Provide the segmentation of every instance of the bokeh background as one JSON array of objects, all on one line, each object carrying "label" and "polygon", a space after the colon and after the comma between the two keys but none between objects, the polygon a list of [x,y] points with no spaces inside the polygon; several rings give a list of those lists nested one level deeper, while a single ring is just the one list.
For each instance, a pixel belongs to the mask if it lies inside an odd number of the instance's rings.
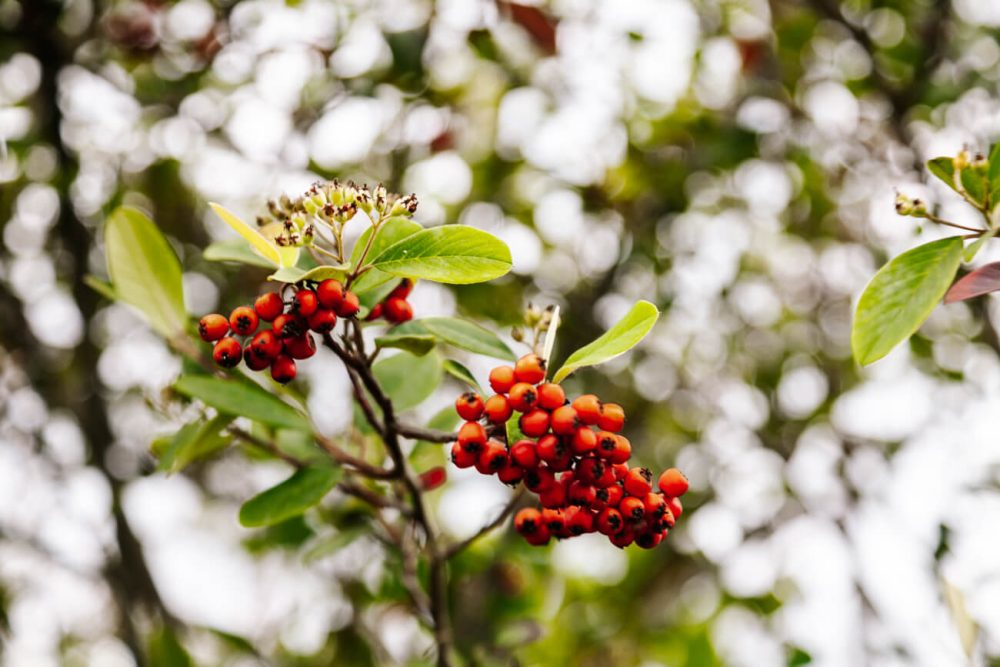
[{"label": "bokeh background", "polygon": [[[457,313],[509,327],[527,300],[563,308],[557,359],[595,337],[639,298],[656,302],[664,316],[634,353],[571,377],[570,391],[596,391],[625,405],[637,459],[659,470],[676,462],[693,481],[679,529],[656,551],[617,550],[602,539],[583,538],[532,550],[505,528],[462,557],[454,566],[452,593],[459,648],[482,665],[962,665],[1000,662],[1000,310],[994,297],[939,308],[912,341],[869,369],[858,369],[848,354],[852,302],[885,258],[942,233],[894,215],[894,189],[927,198],[955,221],[974,220],[954,194],[926,181],[923,160],[1000,138],[1000,4],[983,0],[564,0],[538,4],[492,0],[144,0],[0,0],[0,661],[5,665],[420,665],[432,643],[403,605],[393,556],[367,537],[329,546],[330,527],[315,517],[261,533],[239,528],[238,503],[288,474],[280,463],[252,462],[238,449],[170,477],[156,472],[149,441],[176,430],[185,414],[163,394],[182,364],[129,308],[108,302],[82,282],[86,274],[104,275],[101,220],[118,203],[135,204],[151,212],[184,261],[187,305],[194,316],[243,303],[262,286],[265,271],[204,261],[201,248],[230,234],[205,206],[215,200],[251,218],[269,196],[299,192],[318,178],[351,177],[419,195],[425,224],[460,221],[494,232],[513,248],[514,272],[492,284],[451,289],[420,283],[413,298],[418,315]],[[431,494],[442,529],[466,536],[502,505],[508,492],[494,481],[453,470],[447,487]],[[317,422],[330,435],[350,428],[347,381],[335,360],[322,355],[305,373]],[[428,418],[459,389],[447,385],[415,418]],[[482,378],[489,360],[466,360]]]}]

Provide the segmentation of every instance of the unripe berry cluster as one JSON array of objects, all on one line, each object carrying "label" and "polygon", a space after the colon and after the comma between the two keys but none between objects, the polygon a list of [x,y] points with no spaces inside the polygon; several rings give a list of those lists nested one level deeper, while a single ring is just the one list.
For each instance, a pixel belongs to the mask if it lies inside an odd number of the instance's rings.
[{"label": "unripe berry cluster", "polygon": [[365,321],[371,321],[383,318],[388,322],[394,324],[400,324],[413,319],[413,309],[407,298],[412,291],[414,285],[411,279],[403,279],[384,300],[373,306]]},{"label": "unripe berry cluster", "polygon": [[[199,321],[199,334],[204,341],[215,342],[213,357],[218,365],[228,368],[236,367],[242,359],[251,370],[260,371],[269,368],[273,380],[284,384],[294,379],[297,373],[296,362],[313,356],[316,351],[316,342],[311,332],[326,334],[334,329],[338,317],[354,317],[360,309],[359,298],[336,279],[326,279],[313,287],[303,286],[296,290],[287,301],[277,292],[269,292],[258,297],[253,306],[241,306],[234,309],[228,318],[220,314],[208,314]],[[270,328],[257,329],[262,321],[270,323]]]},{"label": "unripe berry cluster", "polygon": [[[471,391],[456,400],[456,411],[465,421],[451,450],[452,461],[460,468],[475,467],[481,474],[494,475],[510,486],[521,484],[538,496],[540,508],[524,508],[515,515],[515,528],[532,545],[545,545],[551,537],[566,538],[599,531],[619,548],[634,543],[645,549],[657,546],[666,536],[683,510],[680,498],[688,489],[687,479],[674,467],[660,474],[655,489],[651,472],[643,467],[628,467],[632,444],[620,433],[626,417],[618,404],[601,402],[594,394],[583,395],[570,401],[560,385],[545,382],[545,361],[531,353],[519,359],[514,367],[502,366],[493,369],[488,380],[496,394],[485,400]],[[523,439],[507,444],[505,425],[516,414]]]}]

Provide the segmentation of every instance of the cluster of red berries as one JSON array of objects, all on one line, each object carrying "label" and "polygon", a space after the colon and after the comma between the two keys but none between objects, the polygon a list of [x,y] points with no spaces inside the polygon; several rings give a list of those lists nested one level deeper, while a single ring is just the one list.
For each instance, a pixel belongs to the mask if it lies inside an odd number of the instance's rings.
[{"label": "cluster of red berries", "polygon": [[[485,401],[473,391],[462,395],[456,401],[456,411],[465,421],[451,450],[452,461],[460,468],[475,467],[481,474],[496,475],[503,483],[515,486],[520,483],[538,496],[541,508],[524,508],[515,515],[515,528],[532,545],[545,545],[551,537],[566,538],[599,531],[619,548],[634,543],[644,548],[656,547],[666,536],[683,510],[680,498],[688,489],[688,480],[674,467],[662,473],[654,490],[652,473],[646,468],[628,466],[632,444],[620,433],[626,417],[620,405],[602,402],[593,394],[583,395],[570,402],[559,384],[545,383],[545,362],[533,353],[519,359],[514,367],[502,366],[493,369],[488,380],[496,394]],[[526,438],[507,444],[489,435],[504,435],[506,422],[519,412],[519,428]]]},{"label": "cluster of red berries", "polygon": [[[257,298],[253,307],[241,306],[234,309],[228,318],[220,314],[208,314],[199,321],[199,334],[206,342],[215,342],[213,357],[218,365],[228,368],[236,367],[243,359],[251,370],[261,371],[269,367],[272,378],[279,383],[288,383],[296,377],[296,360],[307,359],[316,353],[316,343],[311,332],[326,334],[334,329],[338,317],[353,317],[360,310],[359,298],[336,279],[326,279],[312,287],[300,287],[286,303],[278,292],[269,292]],[[258,331],[259,321],[270,322],[271,328]],[[236,337],[244,337],[243,345]]]},{"label": "cluster of red berries", "polygon": [[404,278],[385,299],[374,306],[365,321],[372,321],[383,317],[388,323],[399,324],[411,320],[414,314],[411,304],[406,300],[412,291],[414,285],[412,280]]}]

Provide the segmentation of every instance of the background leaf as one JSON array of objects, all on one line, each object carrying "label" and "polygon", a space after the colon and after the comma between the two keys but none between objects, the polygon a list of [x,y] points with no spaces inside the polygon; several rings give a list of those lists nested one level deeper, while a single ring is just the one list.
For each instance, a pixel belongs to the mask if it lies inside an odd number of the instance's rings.
[{"label": "background leaf", "polygon": [[393,356],[378,360],[372,367],[373,374],[394,403],[396,410],[401,411],[417,406],[432,394],[441,381],[443,373],[441,359],[437,354],[432,353],[417,357],[406,352],[401,352]]},{"label": "background leaf", "polygon": [[342,468],[328,465],[321,465],[303,468],[281,483],[255,496],[243,504],[240,510],[239,521],[244,527],[256,527],[272,525],[301,514],[321,501],[329,491],[335,487],[342,475]]},{"label": "background leaf", "polygon": [[967,274],[953,284],[948,290],[943,301],[948,304],[980,296],[1000,289],[1000,262],[993,262]]},{"label": "background leaf", "polygon": [[226,380],[212,376],[198,375],[187,375],[179,378],[174,386],[175,390],[184,395],[201,400],[221,413],[236,416],[242,416],[271,426],[311,432],[311,427],[307,419],[294,408],[255,384],[238,380]]},{"label": "background leaf", "polygon": [[942,299],[960,264],[963,247],[962,237],[950,237],[916,247],[894,258],[879,270],[865,289],[858,303],[852,329],[851,342],[853,354],[858,363],[866,365],[884,357],[898,344],[913,334],[930,314],[936,304]]},{"label": "background leaf", "polygon": [[408,322],[394,329],[397,333],[416,334],[430,334],[442,342],[464,350],[504,360],[514,360],[515,356],[506,344],[493,332],[473,322],[453,317],[431,317]]},{"label": "background leaf", "polygon": [[176,255],[158,228],[145,214],[134,208],[120,207],[109,216],[105,226],[105,250],[109,273],[117,297],[140,311],[147,319],[151,327],[165,337],[170,338],[183,331],[187,317],[183,299],[182,270]]},{"label": "background leaf", "polygon": [[202,256],[207,260],[221,262],[235,262],[265,268],[274,269],[273,263],[253,250],[251,246],[245,240],[239,239],[214,242],[205,248]]},{"label": "background leaf", "polygon": [[432,350],[436,344],[436,340],[432,335],[426,334],[405,333],[399,334],[390,333],[376,338],[374,343],[379,347],[401,349],[416,356],[423,356]]},{"label": "background leaf", "polygon": [[579,368],[602,363],[622,354],[638,344],[649,332],[657,321],[659,314],[657,309],[652,303],[639,300],[625,316],[603,335],[589,344],[575,351],[555,374],[552,381],[557,383]]},{"label": "background leaf", "polygon": [[482,393],[482,389],[472,373],[468,368],[456,360],[450,359],[445,359],[443,367],[445,372],[479,392]]},{"label": "background leaf", "polygon": [[219,204],[210,201],[209,205],[218,216],[245,239],[265,259],[270,262],[272,267],[291,266],[295,263],[283,264],[281,256],[276,245],[266,238],[255,228],[245,223],[237,216]]},{"label": "background leaf", "polygon": [[380,270],[398,276],[424,279],[451,284],[465,284],[483,282],[499,277],[507,273],[511,267],[510,251],[502,241],[484,231],[462,225],[445,225],[416,233],[388,247],[371,262]]},{"label": "background leaf", "polygon": [[232,420],[230,415],[219,415],[211,419],[195,421],[185,425],[176,433],[160,457],[159,470],[172,474],[180,471],[194,461],[206,458],[227,446],[233,438],[223,432]]}]

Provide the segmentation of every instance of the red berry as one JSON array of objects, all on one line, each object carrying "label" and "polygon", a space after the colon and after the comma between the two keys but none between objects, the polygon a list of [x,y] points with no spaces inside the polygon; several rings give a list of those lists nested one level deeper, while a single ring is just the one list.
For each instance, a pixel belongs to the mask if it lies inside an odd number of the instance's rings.
[{"label": "red berry", "polygon": [[292,338],[286,338],[284,341],[284,348],[288,355],[295,359],[301,360],[309,358],[315,354],[317,349],[315,341],[312,335],[307,332]]},{"label": "red berry", "polygon": [[215,344],[213,351],[213,357],[216,363],[221,366],[227,368],[232,368],[238,365],[242,357],[242,348],[239,342],[234,338],[228,337],[220,340]]},{"label": "red berry", "polygon": [[562,435],[574,435],[576,431],[581,425],[575,409],[567,404],[554,410],[551,416],[551,425],[553,432]]},{"label": "red berry", "polygon": [[540,409],[535,409],[522,415],[519,420],[519,425],[522,432],[529,437],[540,437],[548,431],[550,420],[549,413]]},{"label": "red berry", "polygon": [[239,335],[248,335],[253,333],[257,328],[260,319],[254,309],[248,306],[240,306],[233,310],[229,319],[230,326],[233,332]]},{"label": "red berry", "polygon": [[624,411],[620,405],[612,403],[606,403],[601,406],[597,426],[602,430],[618,433],[624,425],[625,417]]},{"label": "red berry", "polygon": [[607,507],[617,508],[621,500],[624,496],[624,490],[619,484],[613,484],[606,487],[598,487],[596,493],[596,499],[598,504],[602,504]]},{"label": "red berry", "polygon": [[419,480],[420,486],[424,491],[429,491],[438,488],[446,481],[447,475],[446,471],[443,467],[437,466],[419,474]]},{"label": "red berry", "polygon": [[344,294],[342,301],[333,308],[339,317],[353,317],[360,309],[360,301],[355,293],[348,291]]},{"label": "red berry", "polygon": [[337,314],[331,309],[321,308],[316,310],[308,319],[309,328],[317,333],[323,334],[328,333],[334,329],[337,322]]},{"label": "red berry", "polygon": [[576,467],[576,474],[579,479],[587,483],[596,484],[597,480],[603,478],[610,467],[601,459],[590,457],[579,460]]},{"label": "red berry", "polygon": [[570,485],[567,495],[568,500],[571,504],[589,507],[595,504],[596,500],[596,488],[593,486],[581,480],[576,480]]},{"label": "red berry", "polygon": [[307,328],[306,323],[303,319],[297,316],[289,314],[282,314],[275,318],[272,324],[272,328],[275,334],[279,338],[290,338],[300,335],[305,332]]},{"label": "red berry", "polygon": [[652,488],[652,474],[647,468],[637,467],[633,467],[623,481],[624,488],[627,493],[632,496],[643,499],[649,494]]},{"label": "red berry", "polygon": [[561,483],[555,483],[549,488],[538,494],[540,505],[545,508],[560,508],[565,506],[567,502],[567,487]]},{"label": "red berry", "polygon": [[622,499],[618,506],[618,510],[626,521],[637,523],[643,519],[645,515],[645,509],[643,500],[639,498],[631,496],[627,496]]},{"label": "red berry", "polygon": [[271,378],[282,384],[286,384],[294,379],[297,373],[297,369],[295,361],[289,355],[281,354],[271,363]]},{"label": "red berry", "polygon": [[543,381],[546,373],[546,365],[544,360],[536,354],[529,354],[520,358],[515,365],[515,377],[518,382],[523,382],[534,385]]},{"label": "red berry", "polygon": [[564,405],[566,398],[564,390],[560,385],[552,383],[544,383],[537,386],[538,399],[538,403],[541,408],[552,411]]},{"label": "red berry", "polygon": [[597,424],[600,416],[600,402],[596,395],[588,394],[579,397],[572,402],[572,406],[577,412],[578,417],[584,424],[593,425]]},{"label": "red berry", "polygon": [[508,485],[515,486],[523,479],[524,471],[521,467],[509,460],[497,473],[498,479],[503,483]]},{"label": "red berry", "polygon": [[557,483],[552,470],[544,466],[540,466],[533,469],[529,469],[525,471],[524,482],[526,488],[535,493],[542,493],[552,488]]},{"label": "red berry", "polygon": [[266,329],[258,332],[252,339],[248,349],[252,350],[254,356],[265,360],[269,362],[279,355],[282,350],[282,344],[272,330]]},{"label": "red berry", "polygon": [[544,546],[550,541],[550,532],[543,526],[537,530],[530,534],[525,536],[526,541],[533,546]]},{"label": "red berry", "polygon": [[413,289],[414,285],[413,281],[408,278],[404,278],[392,291],[389,296],[391,298],[398,298],[405,299],[409,296]]},{"label": "red berry", "polygon": [[634,534],[631,530],[627,528],[617,533],[608,537],[611,543],[620,548],[625,548],[634,542]]},{"label": "red berry", "polygon": [[516,531],[524,536],[533,533],[542,526],[541,514],[537,509],[531,508],[525,508],[518,511],[514,518],[514,526]]},{"label": "red berry", "polygon": [[666,497],[658,493],[648,492],[644,499],[644,511],[646,516],[658,521],[665,515],[668,510]]},{"label": "red berry", "polygon": [[319,307],[319,301],[315,292],[310,289],[301,289],[294,294],[291,307],[291,311],[305,318],[307,318],[316,312]]},{"label": "red berry", "polygon": [[663,534],[660,532],[651,532],[647,531],[639,534],[635,537],[635,544],[644,549],[650,549],[655,547],[663,540]]},{"label": "red berry", "polygon": [[403,298],[395,297],[391,297],[384,302],[383,313],[387,321],[394,323],[402,323],[410,320],[413,316],[413,309],[409,302]]},{"label": "red berry", "polygon": [[335,279],[327,279],[319,283],[316,289],[316,293],[319,303],[323,308],[337,310],[344,299],[345,295],[344,287],[341,282]]},{"label": "red berry", "polygon": [[624,524],[622,516],[618,510],[612,507],[607,507],[599,513],[596,521],[596,525],[599,532],[606,535],[613,535],[619,532]]},{"label": "red berry", "polygon": [[623,480],[627,475],[629,471],[629,466],[623,462],[624,463],[614,463],[611,465],[616,480]]},{"label": "red berry", "polygon": [[383,312],[383,305],[381,302],[374,305],[365,318],[365,321],[374,321],[378,319],[382,316]]},{"label": "red berry", "polygon": [[514,409],[520,412],[527,412],[537,405],[537,394],[533,385],[526,383],[520,382],[511,387],[509,393],[509,400]]},{"label": "red berry", "polygon": [[565,517],[562,509],[544,508],[541,512],[541,518],[542,524],[548,529],[551,534],[561,534],[565,529]]},{"label": "red berry", "polygon": [[519,440],[511,447],[510,452],[511,459],[518,465],[526,469],[534,468],[539,463],[539,458],[536,449],[536,443],[530,440]]},{"label": "red berry", "polygon": [[486,445],[487,439],[487,435],[485,430],[482,425],[476,422],[468,421],[461,426],[458,432],[458,441],[462,446],[471,451],[478,451]]},{"label": "red berry", "polygon": [[567,525],[569,532],[573,535],[579,535],[594,532],[595,528],[595,517],[592,512],[585,510],[580,510],[573,513],[568,520]]},{"label": "red berry", "polygon": [[260,319],[268,322],[272,321],[283,312],[284,304],[280,295],[276,292],[268,292],[258,297],[255,302],[254,308]]},{"label": "red berry", "polygon": [[513,413],[513,409],[505,395],[498,394],[491,397],[485,402],[484,409],[485,414],[488,420],[495,424],[504,424],[510,418]]},{"label": "red berry", "polygon": [[451,453],[452,462],[459,468],[467,468],[472,467],[476,463],[478,456],[478,452],[471,451],[466,448],[459,442],[455,442],[452,446]]},{"label": "red berry", "polygon": [[667,499],[667,507],[669,511],[673,517],[678,518],[682,515],[683,511],[683,507],[680,498],[676,497],[672,497]]},{"label": "red berry", "polygon": [[259,356],[256,352],[254,346],[251,345],[245,348],[243,354],[244,360],[248,368],[255,371],[260,371],[266,368],[270,365],[270,359],[264,356]]},{"label": "red berry", "polygon": [[507,394],[516,382],[513,368],[509,366],[500,366],[495,368],[490,372],[489,381],[492,389],[498,394]]},{"label": "red berry", "polygon": [[228,320],[222,314],[209,314],[200,319],[198,326],[199,334],[202,339],[207,342],[211,342],[219,340],[229,332],[230,328]]},{"label": "red berry", "polygon": [[598,442],[596,433],[586,426],[580,426],[574,433],[571,443],[571,447],[574,454],[579,455],[583,455],[593,451],[597,446]]},{"label": "red berry", "polygon": [[686,477],[676,468],[670,468],[662,473],[658,481],[658,485],[661,491],[666,495],[672,498],[682,496],[689,489],[689,483]]},{"label": "red berry", "polygon": [[618,464],[628,461],[631,455],[631,446],[629,441],[624,436],[618,435],[606,431],[602,431],[597,434],[598,442],[597,454],[613,463]]},{"label": "red berry", "polygon": [[484,410],[484,403],[480,396],[474,392],[467,392],[458,397],[455,404],[456,411],[461,418],[467,421],[477,421],[483,416]]},{"label": "red berry", "polygon": [[658,520],[661,525],[667,528],[671,529],[675,526],[676,519],[675,515],[667,508],[659,518],[658,516]]},{"label": "red berry", "polygon": [[559,460],[563,455],[566,450],[566,446],[560,438],[552,434],[546,434],[539,439],[537,443],[536,450],[539,458],[543,461],[550,462]]},{"label": "red berry", "polygon": [[490,440],[485,446],[479,456],[476,465],[477,470],[483,474],[494,474],[498,472],[506,466],[508,462],[508,456],[505,445],[495,440]]}]

